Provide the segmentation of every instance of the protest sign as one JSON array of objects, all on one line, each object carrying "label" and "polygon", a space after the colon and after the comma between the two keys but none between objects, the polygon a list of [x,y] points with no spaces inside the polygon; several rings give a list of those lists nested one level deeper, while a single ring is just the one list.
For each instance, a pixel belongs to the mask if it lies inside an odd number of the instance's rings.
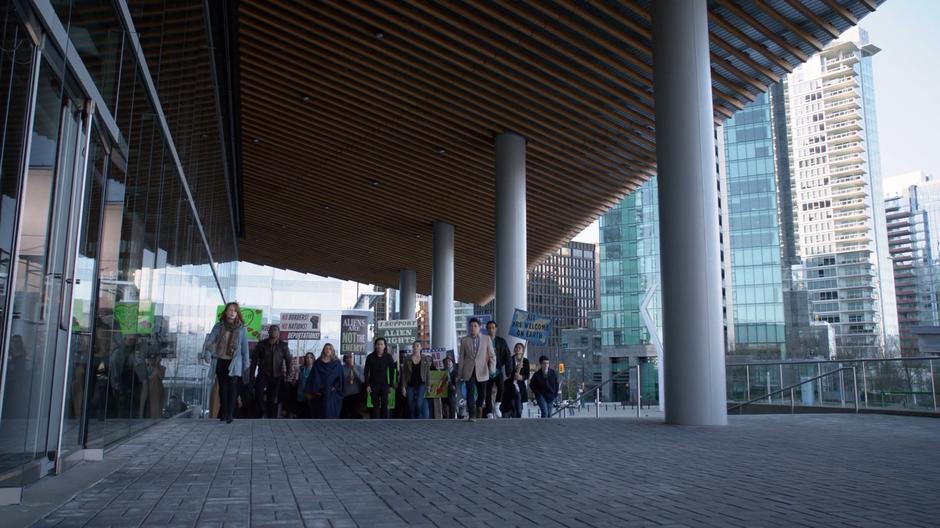
[{"label": "protest sign", "polygon": [[280,338],[284,340],[319,340],[321,337],[320,325],[321,317],[320,313],[284,313],[282,312],[280,316]]},{"label": "protest sign", "polygon": [[340,345],[341,353],[346,353],[363,354],[367,353],[368,335],[368,316],[362,315],[341,315],[341,343]]},{"label": "protest sign", "polygon": [[448,398],[448,373],[444,371],[433,371],[432,369],[429,373],[425,398],[429,399]]},{"label": "protest sign", "polygon": [[550,334],[551,326],[551,321],[549,318],[525,311],[516,309],[513,315],[512,323],[507,335],[525,340],[529,343],[540,346],[545,345]]},{"label": "protest sign", "polygon": [[[260,309],[241,306],[240,310],[243,322],[247,332],[249,341],[258,341],[268,336],[262,334],[263,311]],[[220,319],[221,315],[225,308],[225,305],[218,305],[216,312],[216,320]]]},{"label": "protest sign", "polygon": [[434,368],[440,369],[443,368],[443,361],[446,356],[447,349],[440,347],[442,348],[423,348],[421,351],[422,356],[430,356],[433,364]]},{"label": "protest sign", "polygon": [[388,347],[393,350],[397,347],[398,350],[409,350],[411,346],[418,337],[418,327],[417,320],[412,319],[410,320],[395,320],[377,321],[375,327],[375,338],[384,338]]}]

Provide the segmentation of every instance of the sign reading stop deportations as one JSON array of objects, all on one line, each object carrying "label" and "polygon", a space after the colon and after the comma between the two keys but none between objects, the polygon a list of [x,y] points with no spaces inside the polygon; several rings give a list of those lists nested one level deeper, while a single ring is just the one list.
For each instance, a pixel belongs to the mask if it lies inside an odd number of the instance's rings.
[{"label": "sign reading stop deportations", "polygon": [[531,344],[538,345],[545,345],[549,336],[551,328],[551,321],[549,318],[525,311],[516,309],[514,313],[511,326],[507,335],[525,340]]},{"label": "sign reading stop deportations", "polygon": [[414,342],[418,337],[418,325],[417,320],[387,320],[385,321],[377,321],[375,327],[375,334],[376,338],[384,338],[387,346],[391,347],[396,344],[399,350],[409,349]]},{"label": "sign reading stop deportations", "polygon": [[321,339],[321,332],[320,327],[321,315],[318,313],[284,313],[282,312],[280,316],[280,329],[281,339],[288,340],[317,340]]}]

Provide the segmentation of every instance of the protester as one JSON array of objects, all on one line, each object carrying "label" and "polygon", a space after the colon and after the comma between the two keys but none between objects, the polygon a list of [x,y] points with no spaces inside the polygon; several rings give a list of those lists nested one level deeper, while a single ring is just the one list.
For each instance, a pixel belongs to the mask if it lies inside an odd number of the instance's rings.
[{"label": "protester", "polygon": [[352,353],[345,353],[343,358],[344,364],[344,396],[341,414],[341,418],[352,419],[362,418],[361,409],[361,404],[362,390],[364,379],[362,368],[354,364],[354,358]]},{"label": "protester", "polygon": [[551,418],[552,405],[559,388],[557,376],[554,370],[550,368],[550,363],[547,357],[543,355],[539,358],[540,365],[540,369],[535,372],[530,382],[530,388],[536,398],[540,411],[541,418]]},{"label": "protester", "polygon": [[251,364],[249,368],[249,375],[255,390],[255,401],[263,410],[263,417],[270,418],[278,418],[278,398],[286,375],[291,369],[291,356],[287,343],[280,340],[280,331],[278,325],[271,325],[268,330],[268,338],[257,343],[251,356]]},{"label": "protester", "polygon": [[530,364],[527,358],[525,358],[525,345],[522,343],[516,343],[514,347],[514,352],[509,364],[509,376],[506,382],[504,390],[504,407],[507,411],[506,414],[513,418],[522,418],[522,402],[529,400],[526,386],[530,373]]},{"label": "protester", "polygon": [[393,381],[396,375],[394,362],[390,354],[386,352],[386,340],[380,337],[374,340],[374,350],[367,356],[364,371],[364,382],[367,393],[371,396],[372,404],[370,411],[370,417],[376,419],[385,419],[389,418],[388,404],[389,396],[395,397],[392,393],[394,389]]},{"label": "protester", "polygon": [[188,410],[187,404],[179,399],[176,395],[171,395],[164,414],[164,417],[169,418],[176,417]]},{"label": "protester", "polygon": [[[401,390],[395,390],[393,396],[389,402],[390,412],[396,419],[405,419],[410,418],[407,397]],[[410,354],[405,350],[398,350],[398,344],[393,347],[398,352],[390,353],[395,365],[394,376],[390,383],[393,387],[399,387],[403,386],[402,378],[403,380],[402,370],[406,360]],[[390,411],[394,408],[394,414]]]},{"label": "protester", "polygon": [[406,396],[409,413],[409,417],[414,419],[419,418],[425,419],[429,418],[429,410],[428,403],[425,397],[431,364],[431,357],[424,357],[421,353],[422,345],[420,341],[415,341],[412,346],[412,354],[402,361],[401,391]]},{"label": "protester", "polygon": [[[505,383],[508,378],[508,366],[510,359],[510,354],[507,342],[504,338],[497,336],[497,323],[492,320],[486,323],[486,329],[496,355],[496,367],[495,371],[491,373],[491,378],[486,385],[486,389],[484,415],[490,418],[494,417],[501,418],[499,404],[503,399],[503,392]],[[495,396],[495,406],[493,401]]]},{"label": "protester", "polygon": [[308,396],[306,390],[307,384],[314,372],[315,357],[312,352],[307,352],[304,357],[303,363],[300,367],[298,374],[297,387],[297,399],[299,410],[298,415],[307,418],[313,418],[314,416],[312,401],[313,402],[312,394]]},{"label": "protester", "polygon": [[320,405],[319,416],[329,419],[338,419],[341,413],[344,391],[344,369],[336,354],[333,344],[327,343],[323,348],[320,356],[314,364],[314,376],[308,380],[307,391],[319,395]]},{"label": "protester", "polygon": [[459,393],[458,384],[458,371],[452,357],[446,357],[443,362],[444,372],[447,372],[448,384],[448,396],[442,399],[442,414],[445,419],[453,419],[457,418]]},{"label": "protester", "polygon": [[247,384],[248,380],[249,353],[248,338],[238,303],[227,303],[218,321],[214,326],[203,345],[203,361],[212,365],[211,370],[215,372],[219,391],[219,419],[229,424],[233,421],[238,390],[238,378]]},{"label": "protester", "polygon": [[464,337],[460,340],[459,351],[459,379],[466,382],[468,418],[471,422],[482,415],[485,393],[486,382],[490,380],[490,373],[496,369],[496,358],[491,339],[480,337],[480,322],[476,317],[469,320],[470,335]]}]

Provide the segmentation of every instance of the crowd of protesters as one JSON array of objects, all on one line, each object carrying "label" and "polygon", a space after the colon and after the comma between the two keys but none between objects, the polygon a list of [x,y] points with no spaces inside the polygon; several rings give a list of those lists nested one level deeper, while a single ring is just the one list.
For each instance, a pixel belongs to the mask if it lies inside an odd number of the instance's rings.
[{"label": "crowd of protesters", "polygon": [[[469,334],[460,340],[456,359],[448,355],[437,364],[428,355],[422,354],[422,342],[414,342],[410,351],[400,352],[397,359],[381,337],[375,339],[363,367],[355,364],[353,355],[348,353],[339,358],[332,344],[325,343],[318,358],[312,353],[306,353],[295,369],[287,342],[281,339],[278,325],[268,327],[268,336],[249,351],[247,335],[237,303],[228,303],[205,343],[204,360],[211,365],[216,380],[218,411],[212,414],[228,424],[236,417],[356,419],[367,415],[373,419],[396,418],[437,418],[474,420],[484,418],[522,418],[523,402],[535,400],[542,418],[550,418],[559,386],[557,376],[546,356],[540,357],[537,369],[532,373],[523,343],[516,343],[511,352],[505,339],[497,335],[497,323],[487,321],[485,334],[476,318],[469,320]],[[426,398],[433,371],[443,371],[447,386],[446,396],[438,399]]]}]

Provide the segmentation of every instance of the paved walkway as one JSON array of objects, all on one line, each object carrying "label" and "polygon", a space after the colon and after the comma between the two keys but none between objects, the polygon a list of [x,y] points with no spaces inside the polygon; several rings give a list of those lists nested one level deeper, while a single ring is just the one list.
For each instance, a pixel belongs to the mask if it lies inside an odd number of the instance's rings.
[{"label": "paved walkway", "polygon": [[936,526],[940,520],[940,420],[892,416],[805,415],[733,417],[728,428],[669,427],[655,422],[624,419],[481,421],[473,424],[438,421],[237,421],[230,426],[215,421],[175,420],[156,426],[108,453],[108,459],[123,459],[121,467],[35,524],[42,527],[157,526],[306,526],[310,527],[453,526],[625,527],[642,526]]}]

